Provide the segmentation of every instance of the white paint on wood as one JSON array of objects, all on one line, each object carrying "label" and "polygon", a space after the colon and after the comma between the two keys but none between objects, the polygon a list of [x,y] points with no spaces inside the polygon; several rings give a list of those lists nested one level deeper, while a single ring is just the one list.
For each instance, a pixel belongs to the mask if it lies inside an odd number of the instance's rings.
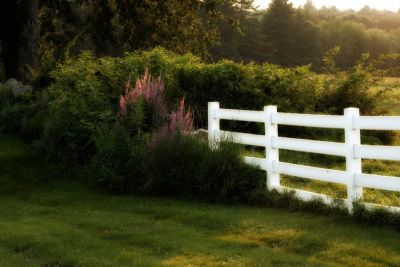
[{"label": "white paint on wood", "polygon": [[[363,196],[363,187],[400,192],[400,177],[382,176],[362,173],[362,159],[395,160],[400,161],[400,146],[374,146],[361,144],[360,130],[400,130],[400,116],[360,116],[357,108],[346,108],[343,116],[329,115],[278,113],[276,106],[266,106],[263,111],[220,109],[218,102],[209,102],[208,107],[208,133],[210,147],[217,148],[221,138],[241,144],[261,147],[265,147],[265,158],[245,157],[245,162],[266,171],[267,175],[267,190],[277,190],[281,192],[288,190],[293,190],[298,198],[305,200],[320,198],[327,204],[332,204],[334,200],[325,195],[296,189],[281,187],[280,182],[280,174],[322,181],[342,184],[347,186],[347,199],[343,200],[344,205],[352,212],[354,201],[360,201]],[[282,162],[279,161],[279,149],[346,157],[346,171],[342,171],[312,167]],[[297,126],[343,129],[345,134],[345,143],[319,141],[282,137],[278,136],[278,124]],[[220,130],[220,119],[256,122],[263,122],[265,126],[265,135],[259,135],[224,131]],[[376,208],[385,208],[390,211],[400,212],[400,208],[359,202],[369,209]]]}]

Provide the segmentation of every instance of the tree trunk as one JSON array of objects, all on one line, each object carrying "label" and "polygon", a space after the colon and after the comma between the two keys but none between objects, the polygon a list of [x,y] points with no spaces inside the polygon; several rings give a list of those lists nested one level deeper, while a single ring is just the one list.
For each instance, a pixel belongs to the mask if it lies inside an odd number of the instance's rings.
[{"label": "tree trunk", "polygon": [[1,52],[1,56],[3,63],[6,78],[17,78],[17,65],[18,43],[19,35],[18,10],[18,6],[17,1],[13,0],[0,0],[0,30]]},{"label": "tree trunk", "polygon": [[38,18],[39,0],[21,0],[20,5],[20,35],[19,39],[18,60],[17,78],[24,82],[28,82],[31,72],[37,70],[38,64],[38,47],[39,31]]}]

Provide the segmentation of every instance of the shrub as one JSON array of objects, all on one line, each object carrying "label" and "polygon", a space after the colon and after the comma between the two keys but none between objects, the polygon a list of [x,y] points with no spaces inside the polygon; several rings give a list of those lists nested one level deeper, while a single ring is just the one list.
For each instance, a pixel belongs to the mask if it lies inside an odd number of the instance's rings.
[{"label": "shrub", "polygon": [[[92,166],[100,183],[111,191],[121,193],[142,191],[144,183],[145,172],[142,167],[143,160],[147,150],[148,145],[154,146],[161,139],[168,138],[170,134],[184,133],[192,130],[192,119],[190,111],[185,113],[184,99],[181,100],[179,107],[168,116],[168,113],[163,95],[164,85],[160,77],[154,81],[146,70],[144,76],[138,79],[134,88],[130,87],[130,79],[125,87],[125,94],[120,97],[117,120],[109,132],[108,127],[100,129],[94,138],[95,142],[96,151],[92,159]],[[148,142],[148,137],[153,134],[151,142]]]},{"label": "shrub", "polygon": [[244,65],[235,63],[228,61],[223,61],[215,64],[204,64],[184,65],[179,67],[176,72],[174,77],[176,80],[176,89],[181,95],[185,95],[189,104],[196,109],[196,121],[199,126],[205,125],[207,116],[207,102],[212,101],[219,101],[223,107],[227,108],[260,109],[265,102],[265,96],[257,85],[253,80],[253,75],[250,68]]},{"label": "shrub", "polygon": [[[208,64],[191,55],[177,55],[157,47],[150,51],[140,51],[126,54],[123,58],[113,58],[109,57],[97,58],[87,51],[76,58],[68,58],[51,73],[53,84],[41,92],[29,97],[13,98],[8,92],[2,91],[0,113],[1,130],[16,133],[21,133],[31,139],[39,138],[44,151],[50,157],[68,162],[87,163],[97,150],[95,138],[100,129],[111,129],[117,122],[123,125],[130,135],[149,133],[164,125],[170,119],[163,110],[172,111],[179,99],[184,99],[193,109],[194,124],[200,128],[206,125],[207,101],[220,101],[222,107],[260,110],[265,105],[276,104],[281,112],[306,112],[341,113],[346,106],[359,106],[364,114],[380,114],[377,104],[378,98],[368,90],[373,81],[366,69],[359,65],[349,72],[333,77],[322,77],[310,71],[308,67],[300,67],[288,69],[273,65],[240,64],[229,61],[223,61],[213,64]],[[157,88],[157,81],[150,80],[150,75],[163,78],[164,86],[157,90],[139,94],[145,100],[140,104],[127,107],[127,116],[117,116],[126,103],[130,101],[128,95],[136,90],[136,86],[124,86],[128,77],[134,82],[147,68],[148,72],[140,82],[144,87]],[[227,124],[233,130],[261,132],[263,127],[253,124]],[[293,136],[308,136],[313,134],[315,130],[303,129],[299,130],[280,128],[281,133]],[[391,140],[387,134],[381,134],[372,139],[374,143]],[[136,109],[132,116],[128,110]],[[153,92],[157,93],[151,100]],[[334,138],[341,138],[332,134]]]},{"label": "shrub", "polygon": [[146,163],[148,174],[148,180],[144,188],[145,192],[163,196],[174,196],[211,201],[238,202],[248,202],[255,201],[258,192],[264,190],[264,186],[265,174],[258,170],[244,163],[238,146],[228,143],[222,144],[220,149],[216,150],[209,149],[208,144],[191,136],[175,134],[152,147],[147,158]]},{"label": "shrub", "polygon": [[361,63],[353,67],[348,73],[339,73],[332,78],[326,80],[326,84],[327,90],[324,91],[319,102],[318,110],[325,111],[335,114],[343,114],[343,109],[350,107],[358,107],[363,115],[373,115],[382,114],[384,111],[379,108],[379,104],[385,95],[383,91],[376,90],[372,90],[372,87],[376,85],[377,80]]},{"label": "shrub", "polygon": [[95,150],[93,136],[97,129],[111,125],[115,120],[115,111],[117,106],[112,102],[113,98],[109,93],[107,87],[99,77],[97,70],[98,61],[93,58],[90,54],[84,54],[73,63],[61,65],[51,74],[56,82],[48,89],[49,97],[49,106],[48,115],[45,122],[43,134],[41,140],[46,153],[51,157],[60,160],[85,163]]},{"label": "shrub", "polygon": [[96,182],[112,193],[126,193],[139,192],[144,183],[145,172],[143,168],[143,163],[147,150],[147,135],[136,135],[132,136],[126,128],[119,122],[113,125],[111,129],[103,129],[99,130],[95,137],[95,143],[97,150],[91,161],[91,172],[95,178]]},{"label": "shrub", "polygon": [[164,90],[164,84],[160,77],[156,80],[152,80],[151,76],[146,69],[143,77],[138,79],[134,88],[131,87],[131,80],[129,79],[126,85],[125,94],[120,97],[119,104],[119,116],[122,118],[129,118],[132,109],[134,110],[141,105],[141,101],[147,108],[146,116],[147,114],[148,127],[147,131],[151,131],[160,127],[164,124],[167,117],[167,109],[163,94]]},{"label": "shrub", "polygon": [[121,58],[114,58],[106,57],[97,59],[89,53],[84,53],[75,59],[68,59],[53,72],[52,76],[55,81],[55,86],[62,87],[67,91],[71,85],[89,82],[114,103],[120,97],[126,78],[130,76],[133,81],[147,69],[151,75],[156,77],[161,76],[165,85],[166,104],[169,109],[180,99],[184,96],[188,104],[194,108],[196,125],[202,127],[206,125],[207,101],[219,101],[223,107],[245,109],[260,109],[265,105],[273,104],[278,105],[279,109],[285,112],[315,112],[334,113],[343,112],[343,107],[354,106],[360,107],[363,112],[376,113],[376,94],[367,91],[373,82],[367,71],[360,69],[330,78],[324,77],[310,71],[309,67],[285,68],[269,64],[258,65],[254,64],[240,64],[225,60],[212,64],[208,64],[191,55],[176,55],[161,48],[157,48],[150,51],[139,51],[127,54]]}]

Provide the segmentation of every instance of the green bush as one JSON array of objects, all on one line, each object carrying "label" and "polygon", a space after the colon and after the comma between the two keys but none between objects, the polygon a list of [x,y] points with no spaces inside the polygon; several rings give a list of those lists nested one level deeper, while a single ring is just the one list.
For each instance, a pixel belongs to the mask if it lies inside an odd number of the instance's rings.
[{"label": "green bush", "polygon": [[360,113],[364,115],[375,115],[382,114],[384,111],[379,108],[379,102],[382,101],[385,96],[384,91],[372,90],[372,86],[376,86],[377,80],[371,73],[360,64],[358,64],[346,73],[338,73],[333,77],[326,79],[326,90],[324,91],[318,104],[318,110],[325,111],[335,114],[343,114],[343,109],[350,107],[356,107],[360,109]]},{"label": "green bush", "polygon": [[147,137],[143,135],[136,135],[132,136],[126,128],[118,121],[111,129],[102,129],[96,134],[95,141],[97,150],[91,160],[90,170],[97,183],[110,192],[119,193],[126,193],[139,192],[145,182],[145,171],[143,167],[143,162],[145,158],[147,150]]},{"label": "green bush", "polygon": [[85,162],[92,154],[94,150],[94,133],[100,128],[112,125],[116,116],[118,94],[116,91],[113,98],[98,71],[99,65],[98,60],[94,58],[89,54],[83,54],[81,57],[68,64],[61,65],[52,73],[55,83],[48,89],[49,101],[48,115],[45,122],[43,134],[41,140],[46,152],[50,157],[70,161]]},{"label": "green bush", "polygon": [[123,58],[96,58],[89,53],[84,53],[77,58],[69,58],[53,72],[54,86],[63,88],[67,91],[79,84],[87,86],[93,86],[115,104],[122,92],[126,81],[129,77],[134,81],[148,68],[153,77],[161,76],[166,86],[166,97],[169,105],[174,105],[183,95],[196,112],[196,121],[199,127],[206,126],[207,101],[219,101],[222,107],[244,109],[260,109],[265,105],[275,104],[282,112],[307,112],[342,113],[344,107],[355,106],[360,107],[363,113],[377,113],[377,106],[376,95],[368,90],[374,82],[368,72],[359,66],[350,73],[327,78],[310,71],[309,67],[285,68],[269,64],[258,65],[254,64],[240,64],[225,60],[212,64],[205,63],[195,56],[189,55],[176,55],[161,48],[157,48],[150,51],[140,51],[126,54]]},{"label": "green bush", "polygon": [[264,191],[265,173],[250,166],[244,163],[238,146],[230,143],[223,143],[220,149],[215,150],[211,150],[206,142],[199,140],[194,137],[177,134],[161,141],[157,143],[150,149],[148,157],[146,161],[148,180],[144,187],[144,191],[151,194],[155,194],[159,196],[174,196],[211,201],[236,202],[254,202],[261,191]]},{"label": "green bush", "polygon": [[178,87],[174,89],[182,95],[185,95],[190,105],[196,109],[197,113],[197,123],[201,126],[205,125],[207,116],[207,103],[211,101],[219,101],[224,108],[247,109],[261,109],[265,103],[265,96],[257,85],[253,80],[254,76],[250,67],[228,61],[223,61],[215,64],[190,64],[182,66],[175,72],[176,85]]},{"label": "green bush", "polygon": [[[111,129],[117,120],[119,98],[124,92],[125,84],[129,77],[133,82],[148,68],[153,77],[161,75],[166,87],[164,94],[168,110],[175,106],[178,99],[184,96],[186,101],[194,111],[196,127],[206,127],[207,101],[219,101],[222,107],[231,108],[260,110],[265,105],[273,104],[278,106],[279,111],[286,112],[328,113],[341,114],[346,106],[359,106],[363,114],[381,114],[377,107],[379,97],[368,89],[374,81],[366,69],[359,65],[349,72],[332,77],[324,77],[310,71],[308,67],[300,67],[288,69],[273,65],[240,64],[229,61],[223,61],[213,64],[208,64],[191,55],[177,55],[160,48],[149,51],[131,52],[120,58],[103,57],[99,59],[87,51],[76,58],[68,58],[51,73],[53,84],[29,97],[25,96],[15,98],[3,89],[0,93],[0,130],[21,134],[33,139],[39,139],[44,152],[50,157],[69,162],[87,163],[96,152],[95,136],[100,129]],[[296,136],[312,136],[321,137],[320,132],[303,128],[299,129],[281,128],[280,132],[285,135]],[[263,127],[253,124],[232,124],[225,122],[224,127],[228,126],[234,130],[261,132]],[[152,115],[145,105],[143,112],[144,120],[141,126],[143,132],[149,132]],[[390,136],[381,134],[373,138],[374,143],[381,141],[390,142]],[[342,137],[331,134],[337,139]]]}]

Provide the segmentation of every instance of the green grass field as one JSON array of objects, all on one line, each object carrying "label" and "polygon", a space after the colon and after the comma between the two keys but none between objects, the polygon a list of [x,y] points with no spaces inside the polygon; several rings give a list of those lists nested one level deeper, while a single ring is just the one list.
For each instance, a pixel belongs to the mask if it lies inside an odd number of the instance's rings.
[{"label": "green grass field", "polygon": [[375,89],[377,90],[379,89],[383,89],[387,90],[385,100],[382,104],[381,102],[383,108],[387,110],[390,114],[400,116],[400,78],[395,78],[387,77],[380,81]]},{"label": "green grass field", "polygon": [[127,196],[112,196],[90,190],[80,182],[65,181],[60,175],[57,168],[44,162],[25,145],[10,137],[0,135],[0,266],[178,266],[268,266],[272,265],[315,266],[400,266],[400,233],[378,227],[368,227],[341,220],[337,217],[325,217],[273,209],[215,205],[163,199]]}]

